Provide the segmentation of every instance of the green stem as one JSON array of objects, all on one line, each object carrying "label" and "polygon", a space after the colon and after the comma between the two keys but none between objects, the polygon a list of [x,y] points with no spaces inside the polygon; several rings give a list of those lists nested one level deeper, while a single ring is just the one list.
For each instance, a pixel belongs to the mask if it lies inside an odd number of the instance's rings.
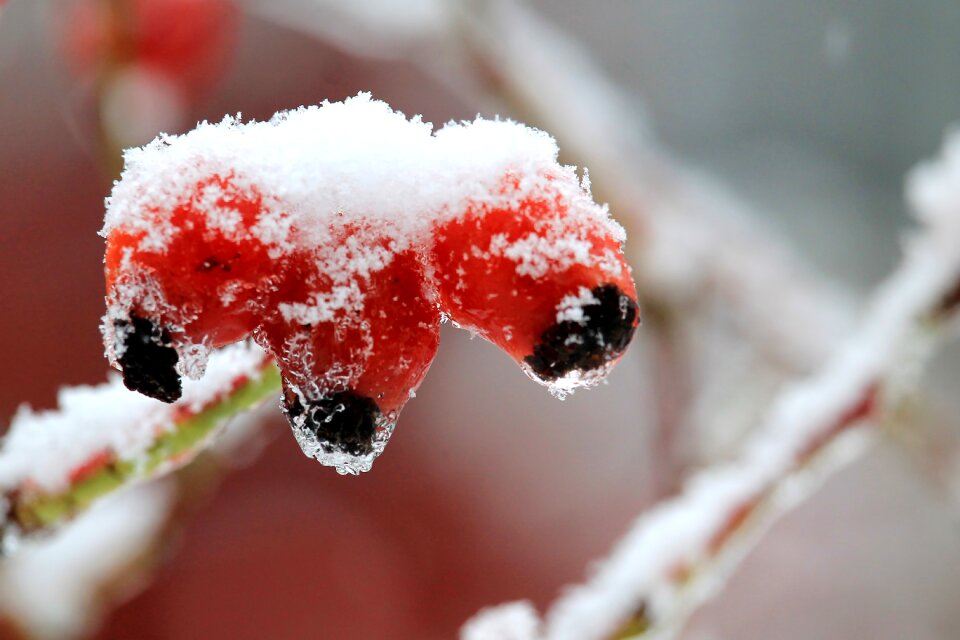
[{"label": "green stem", "polygon": [[174,425],[173,429],[160,434],[143,455],[135,459],[119,460],[105,465],[60,493],[30,494],[14,500],[12,507],[13,520],[25,532],[31,533],[52,529],[72,518],[92,505],[95,501],[128,484],[161,475],[192,460],[219,425],[239,412],[246,410],[279,393],[281,386],[279,370],[272,364],[264,369],[258,377],[248,380],[218,402]]}]

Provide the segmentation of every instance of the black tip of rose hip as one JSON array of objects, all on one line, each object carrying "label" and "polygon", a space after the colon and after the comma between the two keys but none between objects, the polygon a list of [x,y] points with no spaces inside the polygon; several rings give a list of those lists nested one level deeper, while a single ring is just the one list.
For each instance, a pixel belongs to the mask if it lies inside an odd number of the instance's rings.
[{"label": "black tip of rose hip", "polygon": [[590,371],[602,367],[622,354],[631,340],[637,324],[638,306],[634,300],[614,284],[606,284],[592,288],[591,293],[596,301],[582,306],[583,321],[566,320],[556,323],[541,335],[540,343],[534,347],[533,354],[525,358],[526,363],[538,377],[548,382],[560,378],[573,371]]},{"label": "black tip of rose hip", "polygon": [[297,394],[287,389],[284,395],[284,411],[292,424],[301,423],[315,435],[323,447],[329,451],[336,450],[355,456],[369,455],[373,450],[373,439],[381,412],[373,399],[348,391],[337,392],[328,397],[313,401],[306,401],[305,408]]},{"label": "black tip of rose hip", "polygon": [[129,389],[168,403],[178,400],[182,394],[180,377],[175,368],[179,358],[177,352],[171,345],[171,339],[168,331],[159,328],[150,320],[131,314],[129,321],[125,320],[115,321],[115,327],[118,338],[122,341],[121,356],[117,359],[122,369],[124,385]]}]

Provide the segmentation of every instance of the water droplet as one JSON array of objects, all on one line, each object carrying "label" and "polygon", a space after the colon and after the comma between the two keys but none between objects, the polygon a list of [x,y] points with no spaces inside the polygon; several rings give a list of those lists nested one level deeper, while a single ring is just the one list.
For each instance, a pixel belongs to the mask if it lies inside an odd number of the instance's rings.
[{"label": "water droplet", "polygon": [[293,434],[304,454],[319,461],[322,465],[333,467],[340,475],[357,475],[370,470],[375,459],[382,453],[394,430],[397,416],[395,412],[391,412],[385,416],[381,415],[377,418],[375,431],[371,443],[371,447],[368,453],[357,455],[345,451],[334,443],[320,438],[306,426],[305,416],[295,417],[291,424]]}]

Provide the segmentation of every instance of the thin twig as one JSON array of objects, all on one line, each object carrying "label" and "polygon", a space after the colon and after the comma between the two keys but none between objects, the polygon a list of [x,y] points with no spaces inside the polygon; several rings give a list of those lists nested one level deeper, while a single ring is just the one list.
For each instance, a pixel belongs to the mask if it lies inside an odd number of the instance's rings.
[{"label": "thin twig", "polygon": [[687,466],[683,451],[684,429],[688,409],[691,405],[690,359],[677,320],[666,311],[648,303],[644,308],[644,330],[651,334],[653,355],[650,363],[655,413],[655,422],[650,444],[651,490],[651,505],[677,493],[681,487]]},{"label": "thin twig", "polygon": [[[960,280],[960,135],[946,144],[943,159],[914,172],[909,193],[915,211],[925,227],[907,243],[903,264],[879,290],[860,327],[818,373],[789,387],[781,394],[764,424],[752,435],[737,460],[694,475],[682,494],[641,516],[591,578],[559,599],[547,614],[542,637],[551,640],[599,640],[614,637],[671,637],[681,628],[692,611],[715,592],[751,546],[775,519],[813,492],[816,481],[861,453],[869,433],[856,427],[872,421],[896,416],[934,345],[937,334],[950,327],[958,309],[952,293]],[[489,610],[484,619],[496,621]]]},{"label": "thin twig", "polygon": [[[850,326],[851,307],[842,294],[807,271],[773,233],[764,228],[761,217],[710,180],[675,161],[656,142],[641,108],[627,99],[597,67],[582,48],[521,3],[510,0],[477,0],[452,3],[459,10],[458,37],[449,40],[463,48],[465,63],[489,94],[508,106],[513,116],[555,134],[567,160],[588,168],[596,198],[609,203],[613,214],[629,230],[627,247],[643,297],[677,314],[696,310],[698,301],[711,293],[719,295],[742,333],[785,371],[805,373],[820,365]],[[785,314],[807,327],[802,336],[790,332],[781,319]]]},{"label": "thin twig", "polygon": [[[212,356],[205,380],[185,384],[184,400],[169,406],[125,390],[117,379],[94,388],[65,390],[61,395],[61,409],[37,414],[22,411],[13,422],[0,450],[0,487],[7,504],[2,526],[6,534],[5,551],[10,552],[19,534],[35,534],[59,527],[102,497],[132,483],[160,476],[191,461],[228,418],[280,393],[280,373],[263,352],[242,344]],[[75,437],[69,431],[89,428],[93,432]],[[129,405],[133,407],[125,413],[122,408]]]}]

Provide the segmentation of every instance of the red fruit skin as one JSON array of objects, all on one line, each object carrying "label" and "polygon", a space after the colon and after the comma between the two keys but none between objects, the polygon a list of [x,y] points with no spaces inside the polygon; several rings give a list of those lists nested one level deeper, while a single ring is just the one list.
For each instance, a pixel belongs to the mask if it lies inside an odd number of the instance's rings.
[{"label": "red fruit skin", "polygon": [[235,186],[246,181],[216,175],[201,182],[169,212],[156,212],[140,222],[163,231],[163,247],[155,248],[143,227],[115,228],[107,238],[106,269],[108,312],[106,337],[129,387],[168,402],[180,395],[177,360],[191,344],[215,348],[251,335],[275,357],[285,384],[285,410],[297,433],[310,433],[331,451],[366,456],[374,452],[374,435],[389,427],[425,376],[439,344],[439,310],[424,280],[422,258],[413,248],[399,248],[389,235],[371,228],[342,224],[324,234],[313,230],[311,245],[300,236],[304,232],[291,225],[281,245],[268,246],[257,236],[258,225],[273,225],[274,233],[285,216],[274,212],[266,219],[264,198],[252,188]]},{"label": "red fruit skin", "polygon": [[290,303],[311,304],[311,296],[334,297],[335,282],[317,266],[324,264],[323,257],[301,253],[295,260],[299,264],[292,268],[271,298],[270,307],[274,310],[258,331],[257,339],[276,356],[286,384],[298,390],[307,402],[328,398],[339,392],[348,391],[374,400],[383,415],[399,413],[423,379],[437,351],[439,343],[439,313],[435,303],[426,294],[421,264],[415,252],[408,250],[393,255],[387,266],[357,279],[362,300],[358,306],[335,310],[332,317],[319,321],[305,323],[285,317],[276,310]]},{"label": "red fruit skin", "polygon": [[100,73],[108,69],[129,64],[143,65],[172,79],[191,94],[199,93],[223,72],[236,41],[239,13],[232,0],[127,0],[123,2],[105,2],[101,0],[72,0],[64,7],[61,39],[65,57],[80,76]]},{"label": "red fruit skin", "polygon": [[[251,234],[244,232],[227,234],[224,230],[210,227],[207,214],[198,208],[205,192],[212,188],[217,194],[215,204],[238,214],[240,230],[250,229],[259,221],[263,206],[262,197],[255,190],[239,190],[229,177],[214,176],[195,186],[192,198],[185,199],[169,213],[155,212],[152,217],[158,227],[169,221],[175,233],[162,250],[141,247],[144,231],[117,229],[108,236],[105,257],[105,269],[108,304],[124,304],[126,310],[151,319],[169,330],[175,341],[219,347],[245,338],[259,323],[259,310],[276,284],[276,274],[284,268],[270,257],[267,246]],[[157,308],[144,298],[124,299],[126,287],[132,287],[139,292],[158,291],[162,304]]]},{"label": "red fruit skin", "polygon": [[438,350],[440,317],[436,304],[426,294],[421,261],[412,250],[396,256],[388,267],[373,274],[368,282],[364,318],[369,328],[372,343],[362,371],[353,386],[356,392],[374,399],[384,414],[398,414],[421,383]]},{"label": "red fruit skin", "polygon": [[[636,290],[618,240],[604,220],[574,210],[569,198],[548,186],[543,193],[523,198],[517,206],[494,208],[483,205],[471,205],[463,215],[436,226],[429,258],[434,270],[441,310],[457,323],[476,332],[505,351],[523,367],[547,331],[558,323],[558,306],[566,296],[580,296],[584,291],[612,284],[636,307]],[[527,263],[503,248],[523,244],[535,244],[537,239],[580,243],[579,259],[533,257],[533,261]],[[504,183],[506,192],[517,188],[518,181],[509,175]],[[631,334],[638,321],[636,314],[628,327]]]}]

